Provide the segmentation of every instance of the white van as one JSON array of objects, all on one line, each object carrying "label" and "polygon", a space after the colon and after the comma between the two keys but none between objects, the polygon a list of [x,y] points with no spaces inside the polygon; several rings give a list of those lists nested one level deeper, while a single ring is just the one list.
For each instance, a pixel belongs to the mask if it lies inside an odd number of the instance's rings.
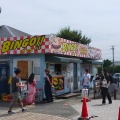
[{"label": "white van", "polygon": [[120,73],[115,73],[113,77],[116,81],[117,80],[120,79]]}]

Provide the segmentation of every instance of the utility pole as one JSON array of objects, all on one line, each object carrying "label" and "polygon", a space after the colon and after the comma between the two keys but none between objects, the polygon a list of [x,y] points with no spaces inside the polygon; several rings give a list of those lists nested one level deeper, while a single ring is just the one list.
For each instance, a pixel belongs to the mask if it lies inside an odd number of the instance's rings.
[{"label": "utility pole", "polygon": [[113,60],[113,75],[114,73],[114,46],[112,46],[111,50],[112,48]]},{"label": "utility pole", "polygon": [[1,12],[1,6],[0,8],[0,14]]}]

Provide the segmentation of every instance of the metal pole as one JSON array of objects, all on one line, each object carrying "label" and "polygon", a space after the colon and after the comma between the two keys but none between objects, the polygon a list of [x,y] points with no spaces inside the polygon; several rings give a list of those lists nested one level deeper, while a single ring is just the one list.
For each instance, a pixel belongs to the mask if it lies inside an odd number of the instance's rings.
[{"label": "metal pole", "polygon": [[1,14],[1,10],[2,10],[0,6],[0,12]]},{"label": "metal pole", "polygon": [[118,90],[119,88],[119,77],[118,79]]},{"label": "metal pole", "polygon": [[113,56],[113,75],[114,73],[114,46],[112,46],[112,50]]},{"label": "metal pole", "polygon": [[[114,100],[116,100],[116,89],[115,87],[114,90]],[[118,79],[115,84],[116,84],[116,88],[118,85],[119,88],[119,77]]]},{"label": "metal pole", "polygon": [[94,100],[96,98],[96,94],[95,85],[95,79],[94,81]]},{"label": "metal pole", "polygon": [[114,73],[114,45],[113,47],[113,75]]},{"label": "metal pole", "polygon": [[114,100],[116,100],[116,89],[114,89]]}]

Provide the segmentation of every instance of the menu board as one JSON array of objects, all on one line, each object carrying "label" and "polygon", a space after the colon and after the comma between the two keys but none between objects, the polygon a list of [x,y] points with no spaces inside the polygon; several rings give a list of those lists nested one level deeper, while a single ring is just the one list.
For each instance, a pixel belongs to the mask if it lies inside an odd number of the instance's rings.
[{"label": "menu board", "polygon": [[64,90],[64,76],[55,76],[51,79],[53,80],[53,84],[54,86],[56,91]]}]

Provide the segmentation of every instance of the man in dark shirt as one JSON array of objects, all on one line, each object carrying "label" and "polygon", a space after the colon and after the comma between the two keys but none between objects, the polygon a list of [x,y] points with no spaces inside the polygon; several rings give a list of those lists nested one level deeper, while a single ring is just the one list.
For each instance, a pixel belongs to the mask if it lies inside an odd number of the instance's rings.
[{"label": "man in dark shirt", "polygon": [[20,69],[17,69],[13,72],[15,73],[15,77],[13,77],[12,82],[12,92],[13,98],[10,104],[9,111],[8,112],[9,114],[14,113],[12,111],[13,105],[14,107],[15,102],[18,102],[22,110],[22,112],[25,112],[26,110],[27,109],[23,108],[23,103],[22,105],[21,97],[19,91],[20,88],[25,86],[23,85],[19,82],[20,74],[21,73]]},{"label": "man in dark shirt", "polygon": [[117,89],[116,83],[115,85],[112,75],[108,72],[107,71],[107,75],[110,81],[109,91],[110,91],[112,95],[114,91],[115,90]]},{"label": "man in dark shirt", "polygon": [[113,83],[113,79],[112,75],[108,72],[107,71],[107,75],[110,81],[110,84]]},{"label": "man in dark shirt", "polygon": [[52,80],[52,76],[48,73],[51,72],[47,69],[45,69],[46,76],[45,83],[45,93],[48,104],[49,102],[53,102],[52,91],[51,92],[51,87],[53,87]]},{"label": "man in dark shirt", "polygon": [[19,92],[20,88],[16,86],[16,83],[20,82],[18,81],[20,80],[16,77],[13,77],[12,86],[12,92]]},{"label": "man in dark shirt", "polygon": [[103,73],[102,71],[101,80],[101,87],[102,99],[103,99],[102,103],[105,104],[106,102],[105,97],[106,99],[106,95],[107,97],[110,105],[111,103],[112,105],[112,100],[110,95],[109,92],[108,88],[110,84],[110,80],[109,76],[108,76],[106,71],[104,71]]}]

